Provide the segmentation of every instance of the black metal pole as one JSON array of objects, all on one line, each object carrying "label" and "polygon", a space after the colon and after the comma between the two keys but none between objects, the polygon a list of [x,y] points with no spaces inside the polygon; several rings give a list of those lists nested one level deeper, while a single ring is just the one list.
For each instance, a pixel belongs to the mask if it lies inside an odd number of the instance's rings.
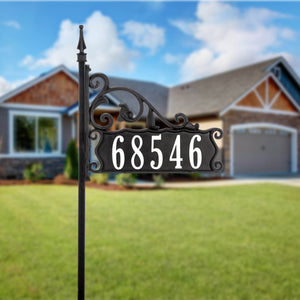
[{"label": "black metal pole", "polygon": [[78,46],[79,53],[77,54],[79,66],[79,134],[78,138],[79,142],[79,153],[78,188],[78,300],[84,300],[85,296],[85,182],[87,170],[86,167],[86,143],[87,135],[86,128],[87,128],[86,124],[88,121],[86,117],[87,114],[85,102],[86,98],[85,91],[86,93],[85,85],[86,87],[85,69],[86,55],[83,50],[86,48],[83,36],[83,27],[84,26],[80,25],[80,34]]}]

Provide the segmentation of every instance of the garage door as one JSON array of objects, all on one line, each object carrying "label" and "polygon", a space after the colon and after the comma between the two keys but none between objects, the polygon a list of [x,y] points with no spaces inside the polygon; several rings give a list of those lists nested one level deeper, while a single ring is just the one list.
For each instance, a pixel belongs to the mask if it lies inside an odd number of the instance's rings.
[{"label": "garage door", "polygon": [[233,159],[234,175],[253,174],[270,174],[291,172],[291,135],[288,131],[264,128],[250,128],[248,129],[243,129],[234,131],[234,155]]}]

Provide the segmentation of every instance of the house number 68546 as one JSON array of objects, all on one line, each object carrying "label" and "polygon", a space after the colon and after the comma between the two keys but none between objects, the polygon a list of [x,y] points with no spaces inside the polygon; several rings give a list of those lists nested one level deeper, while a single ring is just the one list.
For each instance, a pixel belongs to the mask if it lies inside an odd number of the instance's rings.
[{"label": "house number 68546", "polygon": [[[131,165],[135,170],[139,170],[143,168],[145,161],[144,156],[141,150],[143,145],[143,139],[138,135],[134,135],[131,140],[131,147],[133,151],[131,158]],[[120,170],[124,167],[125,161],[125,153],[120,144],[124,143],[124,137],[121,135],[119,135],[114,138],[112,146],[112,161],[113,165],[116,170]],[[199,169],[201,165],[202,161],[202,153],[200,148],[195,146],[195,141],[200,142],[202,137],[199,135],[193,135],[189,143],[189,160],[190,164],[193,169]],[[162,150],[155,145],[156,141],[160,141],[162,139],[162,135],[161,134],[157,135],[151,135],[151,153],[155,153],[155,159],[150,160],[150,167],[154,170],[159,170],[162,166],[164,162],[164,156]],[[169,155],[169,161],[176,163],[174,168],[179,170],[182,169],[182,164],[183,158],[181,155],[181,136],[177,134],[171,151]]]}]

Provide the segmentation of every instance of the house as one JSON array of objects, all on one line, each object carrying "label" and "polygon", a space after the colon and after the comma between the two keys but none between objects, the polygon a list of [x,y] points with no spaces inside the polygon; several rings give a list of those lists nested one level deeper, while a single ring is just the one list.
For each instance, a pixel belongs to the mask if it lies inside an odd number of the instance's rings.
[{"label": "house", "polygon": [[[275,58],[169,88],[156,83],[113,77],[109,77],[111,86],[123,86],[136,90],[152,103],[165,117],[172,121],[176,113],[181,112],[187,115],[191,122],[198,122],[201,130],[216,127],[223,129],[224,133],[223,141],[219,144],[225,168],[225,175],[289,174],[299,172],[300,166],[300,149],[299,144],[300,122],[300,80],[290,65],[281,57]],[[11,178],[20,177],[26,165],[34,161],[41,161],[48,176],[51,177],[63,170],[66,149],[69,141],[77,136],[78,124],[78,74],[63,66],[59,66],[5,95],[0,97],[0,177]],[[109,95],[109,103],[101,106],[98,113],[107,112],[111,113],[115,120],[113,130],[121,129],[125,127],[138,128],[146,127],[143,121],[128,124],[116,121],[120,103],[135,101],[126,94],[121,92]],[[94,99],[96,93],[91,93],[90,102]]]}]

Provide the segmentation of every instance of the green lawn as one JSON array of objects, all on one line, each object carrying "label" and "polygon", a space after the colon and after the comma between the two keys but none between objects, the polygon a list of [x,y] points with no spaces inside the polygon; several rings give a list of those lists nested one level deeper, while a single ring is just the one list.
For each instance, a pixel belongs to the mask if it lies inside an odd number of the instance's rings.
[{"label": "green lawn", "polygon": [[[133,192],[107,192],[95,189],[87,189],[86,214],[86,299],[188,299],[300,299],[300,189],[270,184],[231,187]],[[0,188],[0,299],[76,299],[77,285],[77,188],[60,186],[9,186]]]}]

